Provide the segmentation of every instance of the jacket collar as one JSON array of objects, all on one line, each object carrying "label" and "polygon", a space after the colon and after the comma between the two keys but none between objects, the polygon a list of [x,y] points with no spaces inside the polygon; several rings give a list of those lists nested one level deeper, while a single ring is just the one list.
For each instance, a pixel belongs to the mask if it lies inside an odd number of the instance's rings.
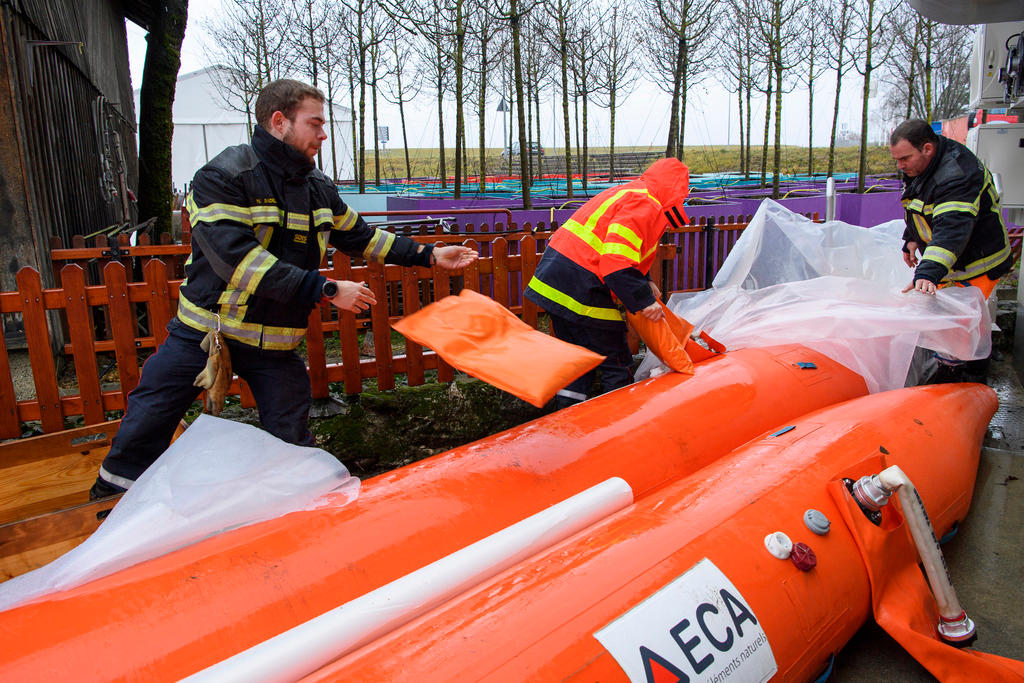
[{"label": "jacket collar", "polygon": [[252,140],[252,146],[261,162],[267,166],[276,174],[288,179],[303,179],[313,170],[314,165],[305,155],[286,143],[274,137],[261,126],[257,125],[254,129]]}]

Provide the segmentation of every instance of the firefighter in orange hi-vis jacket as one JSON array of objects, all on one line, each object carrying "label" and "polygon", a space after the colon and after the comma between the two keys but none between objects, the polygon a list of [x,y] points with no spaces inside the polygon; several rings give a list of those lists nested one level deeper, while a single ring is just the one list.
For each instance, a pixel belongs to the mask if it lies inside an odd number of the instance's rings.
[{"label": "firefighter in orange hi-vis jacket", "polygon": [[632,358],[626,339],[626,326],[621,307],[656,321],[664,315],[659,303],[660,292],[648,276],[660,238],[668,227],[681,227],[688,221],[682,207],[689,190],[688,168],[676,158],[657,160],[639,179],[606,190],[589,200],[555,231],[524,293],[525,297],[549,313],[554,335],[561,340],[585,347],[607,357],[597,368],[574,381],[556,395],[556,405],[560,408],[587,399],[595,372],[601,371],[601,394],[632,383]]}]

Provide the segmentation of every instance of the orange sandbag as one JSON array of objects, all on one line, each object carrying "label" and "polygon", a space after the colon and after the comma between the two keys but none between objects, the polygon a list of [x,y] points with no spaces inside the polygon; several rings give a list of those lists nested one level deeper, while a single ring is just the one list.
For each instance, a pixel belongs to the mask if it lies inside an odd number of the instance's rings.
[{"label": "orange sandbag", "polygon": [[452,366],[539,407],[551,400],[558,391],[600,363],[605,357],[585,348],[564,342],[531,328],[500,304],[474,291],[464,289],[459,295],[446,297],[393,324],[392,328],[406,337],[431,348]]},{"label": "orange sandbag", "polygon": [[659,302],[665,317],[659,321],[652,321],[642,315],[627,312],[628,323],[634,328],[650,350],[673,371],[691,375],[694,374],[693,360],[688,352],[693,347],[698,356],[698,361],[714,355],[689,338],[694,328],[691,323],[676,315],[663,303]]}]

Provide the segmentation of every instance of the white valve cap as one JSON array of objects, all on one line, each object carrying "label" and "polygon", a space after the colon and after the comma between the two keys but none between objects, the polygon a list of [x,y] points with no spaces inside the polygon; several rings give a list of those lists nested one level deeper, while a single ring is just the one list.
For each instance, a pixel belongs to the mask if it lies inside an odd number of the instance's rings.
[{"label": "white valve cap", "polygon": [[767,535],[764,540],[765,547],[771,555],[781,560],[788,559],[792,551],[793,543],[789,537],[783,532],[777,531]]}]

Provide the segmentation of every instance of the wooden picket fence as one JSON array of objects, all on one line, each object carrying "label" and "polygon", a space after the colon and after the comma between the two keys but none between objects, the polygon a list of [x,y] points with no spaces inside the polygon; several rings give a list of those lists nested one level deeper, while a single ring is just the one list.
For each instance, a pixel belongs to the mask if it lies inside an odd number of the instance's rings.
[{"label": "wooden picket fence", "polygon": [[[80,245],[52,250],[57,287],[44,288],[38,271],[26,267],[17,273],[17,291],[0,293],[0,314],[22,318],[36,393],[32,398],[16,398],[6,344],[0,324],[0,438],[19,438],[24,422],[38,422],[45,434],[74,426],[99,424],[109,419],[106,413],[124,409],[126,396],[139,382],[140,362],[166,338],[165,327],[176,311],[182,265],[189,252],[189,245],[153,245],[141,243],[137,246]],[[438,268],[408,268],[364,262],[335,252],[321,272],[335,279],[366,281],[380,303],[359,316],[327,306],[317,308],[310,316],[305,348],[314,397],[329,397],[331,383],[341,383],[346,394],[360,393],[365,379],[374,378],[382,391],[394,387],[396,375],[405,375],[410,386],[425,382],[425,370],[437,370],[439,381],[451,381],[455,371],[429,350],[408,341],[403,352],[393,352],[390,323],[464,287],[489,295],[536,329],[540,311],[522,297],[522,290],[533,274],[550,232],[529,233],[529,225],[524,233],[508,234],[475,233],[474,238],[428,235],[415,238],[431,242],[460,242],[485,255],[456,275]],[[667,232],[650,275],[666,294],[705,288],[746,224],[697,225]],[[246,383],[234,380],[231,390],[247,407],[255,404]],[[367,330],[373,333],[373,354],[361,353],[360,339]]]}]

